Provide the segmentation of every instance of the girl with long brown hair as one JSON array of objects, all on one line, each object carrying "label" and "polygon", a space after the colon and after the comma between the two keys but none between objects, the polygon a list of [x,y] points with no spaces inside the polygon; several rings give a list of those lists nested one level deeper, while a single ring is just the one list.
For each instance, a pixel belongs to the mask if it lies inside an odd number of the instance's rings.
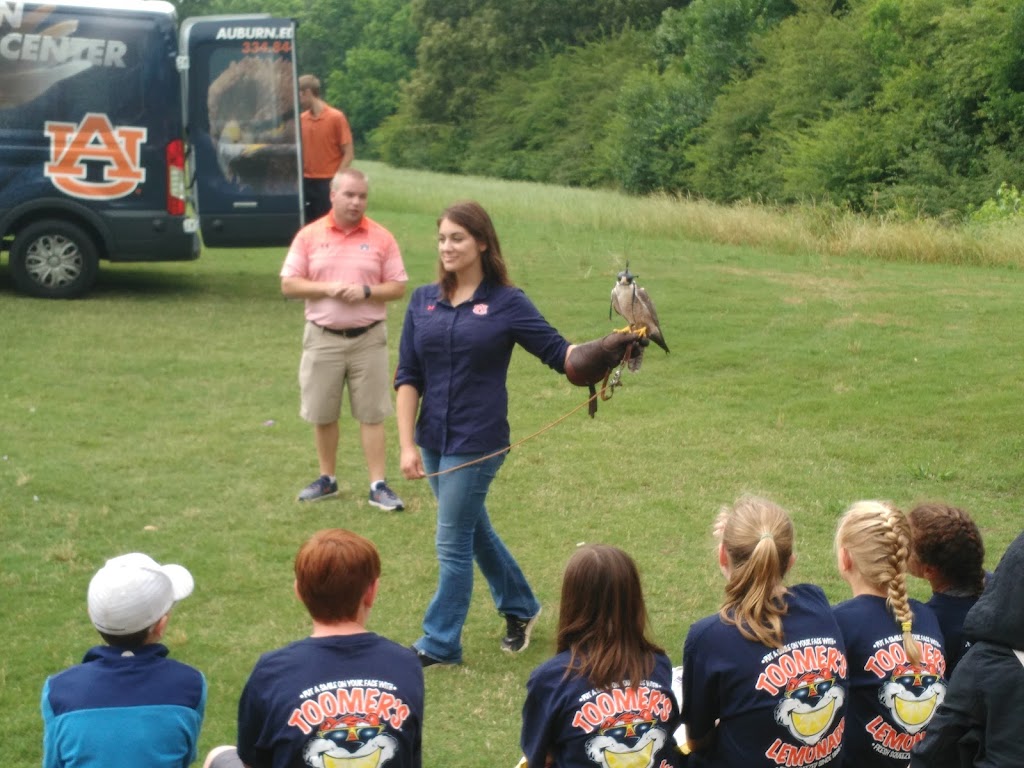
[{"label": "girl with long brown hair", "polygon": [[715,526],[718,564],[727,580],[721,610],[691,625],[683,649],[683,721],[691,754],[689,766],[773,768],[779,765],[839,765],[843,735],[847,666],[843,641],[823,591],[813,584],[785,585],[785,578],[795,560],[793,523],[783,508],[763,498],[747,496],[721,511]]},{"label": "girl with long brown hair", "polygon": [[591,768],[595,765],[636,765],[677,766],[680,757],[673,735],[679,720],[678,706],[671,691],[672,671],[668,656],[649,638],[647,615],[638,569],[628,554],[614,546],[588,545],[579,548],[568,561],[563,580],[555,657],[535,669],[529,679],[523,713],[521,744],[527,764],[533,768]]}]

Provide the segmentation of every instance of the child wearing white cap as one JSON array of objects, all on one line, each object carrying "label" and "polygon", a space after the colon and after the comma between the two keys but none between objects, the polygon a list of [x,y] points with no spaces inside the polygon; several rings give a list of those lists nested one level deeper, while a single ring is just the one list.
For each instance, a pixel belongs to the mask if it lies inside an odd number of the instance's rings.
[{"label": "child wearing white cap", "polygon": [[195,583],[190,573],[181,565],[161,565],[145,554],[133,553],[110,559],[93,577],[88,588],[88,612],[92,623],[107,644],[89,649],[81,663],[48,678],[43,688],[41,705],[44,724],[43,768],[186,768],[197,757],[197,742],[205,710],[207,690],[205,678],[198,670],[168,657],[168,648],[161,643],[174,604],[191,594]]}]

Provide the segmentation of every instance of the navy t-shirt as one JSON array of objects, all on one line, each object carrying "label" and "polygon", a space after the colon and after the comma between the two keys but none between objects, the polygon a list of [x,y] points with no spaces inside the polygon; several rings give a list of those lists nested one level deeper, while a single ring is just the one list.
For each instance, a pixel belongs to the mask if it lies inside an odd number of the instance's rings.
[{"label": "navy t-shirt", "polygon": [[954,596],[943,593],[934,593],[926,604],[933,611],[939,623],[943,639],[947,665],[945,677],[950,678],[957,664],[971,644],[966,638],[963,628],[967,613],[978,600],[979,595],[965,596]]},{"label": "navy t-shirt", "polygon": [[850,696],[843,765],[858,768],[892,768],[908,766],[912,746],[924,738],[926,725],[945,696],[945,663],[941,630],[932,611],[914,599],[910,601],[913,618],[912,635],[922,649],[921,665],[909,665],[902,644],[902,631],[882,596],[862,595],[834,606],[834,612],[846,644],[850,670]]},{"label": "navy t-shirt", "polygon": [[307,638],[261,656],[243,690],[239,706],[237,752],[242,761],[251,768],[304,768],[360,762],[385,768],[421,768],[421,744],[424,692],[422,666],[413,652],[371,632],[353,635]]},{"label": "navy t-shirt", "polygon": [[553,759],[555,768],[605,768],[609,766],[649,766],[653,768],[676,768],[682,759],[672,735],[679,723],[679,710],[671,689],[672,671],[669,659],[663,654],[658,655],[651,675],[637,686],[597,689],[587,680],[574,676],[564,677],[571,653],[565,650],[535,669],[528,680],[521,736],[521,747],[530,767],[543,768],[548,755]]},{"label": "navy t-shirt", "polygon": [[789,588],[786,595],[787,613],[782,617],[783,647],[774,649],[743,637],[736,626],[724,623],[718,614],[701,619],[690,627],[683,650],[683,720],[690,740],[700,740],[710,736],[710,744],[691,755],[689,765],[755,768],[839,766],[844,729],[847,691],[847,663],[843,641],[824,592],[816,585],[800,584]]}]

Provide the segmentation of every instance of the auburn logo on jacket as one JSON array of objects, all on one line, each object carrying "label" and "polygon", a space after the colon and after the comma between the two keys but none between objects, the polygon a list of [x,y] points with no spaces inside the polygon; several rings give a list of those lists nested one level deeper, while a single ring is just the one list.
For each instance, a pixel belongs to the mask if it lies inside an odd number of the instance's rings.
[{"label": "auburn logo on jacket", "polygon": [[141,164],[141,148],[147,137],[147,129],[143,127],[114,127],[106,114],[88,112],[78,124],[47,120],[43,129],[50,142],[50,161],[44,164],[44,173],[58,189],[74,197],[96,200],[110,200],[123,197],[134,191],[145,179],[146,173]]}]

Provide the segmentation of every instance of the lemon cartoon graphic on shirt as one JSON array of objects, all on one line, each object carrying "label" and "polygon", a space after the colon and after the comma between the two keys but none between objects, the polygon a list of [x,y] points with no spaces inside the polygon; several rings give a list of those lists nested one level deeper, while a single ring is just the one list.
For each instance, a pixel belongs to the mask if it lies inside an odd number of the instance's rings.
[{"label": "lemon cartoon graphic on shirt", "polygon": [[847,660],[835,637],[812,637],[790,643],[762,657],[763,668],[755,687],[775,698],[774,719],[776,724],[786,729],[788,736],[777,736],[763,755],[777,766],[825,766],[838,758],[845,728],[844,705],[846,698]]},{"label": "lemon cartoon graphic on shirt", "polygon": [[315,737],[308,741],[303,751],[303,760],[313,768],[374,768],[385,765],[397,750],[397,741],[385,731],[379,717],[372,715],[357,715],[337,718],[329,718],[320,725]]},{"label": "lemon cartoon graphic on shirt", "polygon": [[596,735],[588,741],[586,746],[587,754],[594,763],[609,768],[649,768],[655,764],[654,759],[666,742],[666,732],[657,726],[659,721],[648,711],[644,711],[608,718]]},{"label": "lemon cartoon graphic on shirt", "polygon": [[578,698],[572,717],[570,728],[586,736],[584,750],[586,757],[595,765],[604,768],[661,768],[666,765],[664,747],[671,745],[666,723],[674,722],[676,706],[670,691],[653,681],[643,681],[638,686],[616,687],[607,690],[591,689]]},{"label": "lemon cartoon graphic on shirt", "polygon": [[843,746],[844,760],[861,768],[907,768],[913,748],[926,737],[928,725],[946,694],[946,665],[940,625],[934,613],[919,601],[909,599],[908,604],[913,616],[909,638],[895,622],[886,597],[878,595],[859,595],[834,607],[834,613],[843,632],[850,661],[850,694],[847,708],[849,724]]},{"label": "lemon cartoon graphic on shirt", "polygon": [[784,696],[779,702],[775,710],[776,722],[788,729],[792,736],[806,745],[813,745],[819,742],[834,721],[845,700],[845,692],[837,682],[835,674],[818,671],[810,671],[793,678],[787,684]]},{"label": "lemon cartoon graphic on shirt", "polygon": [[945,696],[946,686],[935,664],[917,664],[905,663],[897,666],[879,690],[879,699],[889,710],[894,721],[900,725],[908,734],[916,734],[927,726],[937,708]]},{"label": "lemon cartoon graphic on shirt", "polygon": [[383,768],[394,761],[402,765],[400,738],[404,723],[411,713],[410,707],[402,698],[393,684],[382,680],[349,680],[322,684],[304,692],[301,704],[292,711],[287,724],[288,728],[297,728],[306,736],[301,748],[303,763],[311,768]]}]

